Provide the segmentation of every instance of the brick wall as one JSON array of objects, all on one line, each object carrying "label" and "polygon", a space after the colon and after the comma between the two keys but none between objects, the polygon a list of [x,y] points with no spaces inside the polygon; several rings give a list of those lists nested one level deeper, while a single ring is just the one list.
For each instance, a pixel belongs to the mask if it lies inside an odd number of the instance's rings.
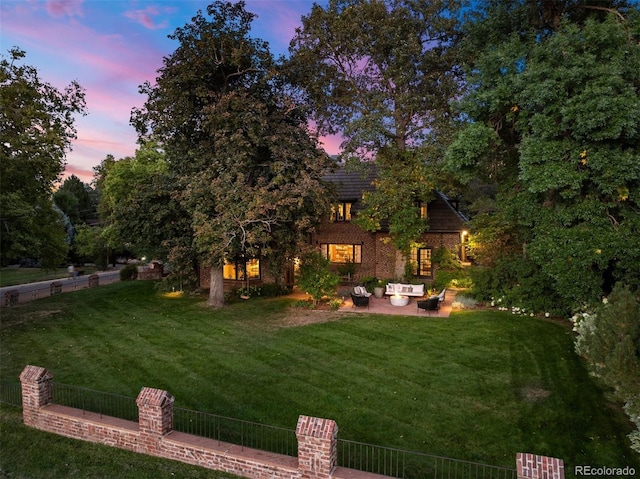
[{"label": "brick wall", "polygon": [[[312,237],[312,245],[319,248],[322,243],[341,244],[362,244],[362,262],[356,266],[355,280],[368,276],[387,279],[398,278],[404,276],[404,261],[399,256],[396,250],[389,240],[389,234],[384,232],[372,233],[366,232],[350,222],[324,222],[318,230]],[[455,252],[459,250],[461,240],[459,232],[428,232],[423,235],[421,240],[424,245],[435,250],[441,247],[445,247]]]},{"label": "brick wall", "polygon": [[564,479],[564,462],[560,459],[526,453],[518,453],[516,459],[517,475],[518,479]]},{"label": "brick wall", "polygon": [[[124,420],[62,406],[52,403],[52,376],[45,368],[29,365],[21,373],[23,416],[24,423],[30,427],[64,436],[178,461],[253,479],[347,479],[355,477],[359,479],[379,479],[383,476],[337,467],[337,444],[338,426],[333,420],[300,415],[296,429],[298,448],[297,458],[248,448],[179,432],[173,430],[173,396],[164,390],[144,387],[136,399],[139,411],[138,422]],[[517,454],[517,479],[564,479],[564,468],[562,460],[529,454]]]}]

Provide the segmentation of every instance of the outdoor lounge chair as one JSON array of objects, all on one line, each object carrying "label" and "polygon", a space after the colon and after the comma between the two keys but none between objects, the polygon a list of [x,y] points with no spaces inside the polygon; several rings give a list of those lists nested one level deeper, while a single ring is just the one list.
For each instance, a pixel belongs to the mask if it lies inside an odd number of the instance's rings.
[{"label": "outdoor lounge chair", "polygon": [[368,292],[364,286],[355,286],[353,289],[353,294],[357,296],[364,296],[369,297],[373,294]]},{"label": "outdoor lounge chair", "polygon": [[433,296],[433,297],[417,302],[417,311],[419,314],[421,309],[426,311],[430,314],[431,311],[438,311],[440,304],[440,300],[439,296]]},{"label": "outdoor lounge chair", "polygon": [[370,299],[369,296],[361,295],[357,295],[352,292],[351,297],[354,308],[361,307],[365,307],[369,310],[369,303]]}]

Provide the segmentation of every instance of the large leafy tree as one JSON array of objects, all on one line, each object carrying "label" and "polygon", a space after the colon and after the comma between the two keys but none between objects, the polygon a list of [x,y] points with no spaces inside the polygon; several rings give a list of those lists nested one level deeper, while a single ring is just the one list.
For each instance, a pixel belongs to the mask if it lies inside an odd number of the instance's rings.
[{"label": "large leafy tree", "polygon": [[72,175],[65,179],[61,186],[54,194],[54,202],[64,213],[68,215],[73,225],[76,225],[97,219],[97,196],[91,186],[82,182],[77,176]]},{"label": "large leafy tree", "polygon": [[0,62],[0,186],[1,260],[3,264],[23,256],[40,258],[45,266],[55,266],[65,258],[68,246],[65,242],[66,231],[59,212],[53,209],[52,191],[64,168],[66,152],[70,150],[72,140],[76,138],[74,123],[74,114],[85,114],[84,92],[77,82],[72,82],[62,91],[41,80],[36,69],[19,63],[25,56],[24,51],[14,47]]},{"label": "large leafy tree", "polygon": [[159,140],[166,153],[168,171],[175,175],[176,185],[173,196],[185,210],[190,222],[193,249],[202,263],[211,270],[209,305],[223,305],[223,265],[225,260],[258,255],[283,257],[283,252],[292,253],[298,242],[319,220],[326,207],[326,198],[320,178],[329,161],[309,130],[304,112],[286,92],[266,43],[250,36],[250,28],[254,15],[246,11],[244,2],[232,3],[215,2],[207,8],[208,19],[200,11],[189,24],[177,29],[171,37],[180,44],[174,53],[166,58],[155,85],[145,84],[140,89],[148,98],[143,108],[133,112],[132,119],[143,141],[151,135]]},{"label": "large leafy tree", "polygon": [[618,281],[639,285],[640,237],[637,233],[640,226],[640,73],[639,18],[637,9],[620,2],[598,3],[592,6],[583,2],[555,1],[532,10],[530,2],[493,2],[481,21],[473,22],[469,38],[476,47],[481,37],[486,48],[470,55],[470,81],[474,89],[463,103],[463,110],[468,121],[448,151],[451,165],[467,185],[493,183],[493,187],[483,189],[496,194],[482,200],[486,214],[498,219],[496,231],[503,233],[502,240],[513,246],[502,250],[522,256],[534,263],[568,305],[597,300]]},{"label": "large leafy tree", "polygon": [[101,236],[104,243],[111,249],[132,251],[140,257],[167,259],[171,244],[189,232],[189,225],[184,212],[178,203],[171,198],[175,185],[175,177],[169,173],[164,153],[158,148],[155,142],[149,141],[136,150],[135,156],[112,161],[108,158],[102,163],[96,184],[101,184],[100,205],[101,219],[104,226]]},{"label": "large leafy tree", "polygon": [[362,226],[372,231],[380,228],[382,222],[388,222],[394,244],[405,253],[426,227],[416,211],[415,200],[429,201],[437,177],[436,160],[442,157],[440,147],[449,130],[449,102],[459,91],[455,49],[457,17],[460,1],[439,0],[424,2],[401,0],[330,0],[327,6],[314,5],[310,14],[302,18],[302,26],[291,43],[290,71],[312,106],[318,129],[323,133],[340,133],[344,138],[342,156],[365,163],[375,160],[378,171],[377,190],[365,198],[366,209],[358,220]]}]

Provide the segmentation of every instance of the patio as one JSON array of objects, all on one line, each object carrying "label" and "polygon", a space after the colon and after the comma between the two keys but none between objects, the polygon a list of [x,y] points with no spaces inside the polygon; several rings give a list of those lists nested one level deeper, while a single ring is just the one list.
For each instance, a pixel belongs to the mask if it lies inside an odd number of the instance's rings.
[{"label": "patio", "polygon": [[409,304],[405,306],[395,306],[391,304],[389,295],[382,298],[377,298],[372,295],[369,299],[369,308],[360,307],[354,308],[351,298],[347,296],[344,297],[343,304],[338,311],[360,313],[399,315],[429,317],[449,317],[456,294],[456,290],[451,289],[447,289],[445,300],[438,311],[428,311],[420,310],[419,313],[416,302],[422,298],[410,298]]}]

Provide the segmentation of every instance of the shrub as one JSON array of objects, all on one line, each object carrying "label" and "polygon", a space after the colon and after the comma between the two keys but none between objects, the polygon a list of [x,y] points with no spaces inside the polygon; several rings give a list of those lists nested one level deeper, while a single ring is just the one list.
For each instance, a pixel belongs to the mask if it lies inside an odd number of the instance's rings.
[{"label": "shrub", "polygon": [[477,300],[472,297],[461,294],[457,294],[455,299],[452,304],[452,307],[458,309],[471,309],[477,306]]},{"label": "shrub", "polygon": [[347,276],[351,281],[356,271],[356,265],[353,261],[349,260],[344,263],[338,265],[337,269],[339,276]]},{"label": "shrub", "polygon": [[329,296],[334,294],[340,279],[336,274],[332,273],[329,269],[330,262],[318,252],[312,252],[302,258],[297,278],[298,286],[313,298],[314,302],[314,306],[325,296]]},{"label": "shrub", "polygon": [[434,251],[432,257],[432,261],[438,265],[440,269],[462,269],[462,264],[457,255],[446,247],[441,247]]},{"label": "shrub", "polygon": [[341,299],[331,299],[333,300],[329,301],[329,307],[331,311],[336,311],[341,307],[343,302],[342,301]]},{"label": "shrub", "polygon": [[360,279],[360,283],[368,290],[366,291],[372,292],[374,287],[378,285],[377,284],[378,280],[373,276],[365,276]]},{"label": "shrub", "polygon": [[473,283],[472,294],[476,299],[487,302],[494,298],[501,298],[505,307],[516,306],[530,311],[549,312],[559,316],[566,316],[570,310],[557,292],[556,284],[553,279],[543,273],[537,265],[525,257],[519,256],[510,256],[496,260],[492,268],[483,268],[475,267],[470,269],[470,276]]},{"label": "shrub", "polygon": [[593,374],[600,378],[608,385],[614,389],[615,394],[624,404],[624,409],[636,426],[636,430],[630,434],[633,449],[640,452],[640,383],[638,379],[640,375],[640,293],[631,291],[628,287],[616,285],[610,296],[593,312],[586,312],[573,316],[574,329],[578,334],[575,342],[576,352],[587,360]]},{"label": "shrub", "polygon": [[473,286],[473,282],[467,268],[463,269],[456,269],[438,270],[436,274],[436,278],[433,284],[434,289],[440,290],[445,287],[471,288]]},{"label": "shrub", "polygon": [[138,270],[136,264],[128,264],[122,268],[119,273],[121,281],[133,280],[137,279],[138,274]]}]

